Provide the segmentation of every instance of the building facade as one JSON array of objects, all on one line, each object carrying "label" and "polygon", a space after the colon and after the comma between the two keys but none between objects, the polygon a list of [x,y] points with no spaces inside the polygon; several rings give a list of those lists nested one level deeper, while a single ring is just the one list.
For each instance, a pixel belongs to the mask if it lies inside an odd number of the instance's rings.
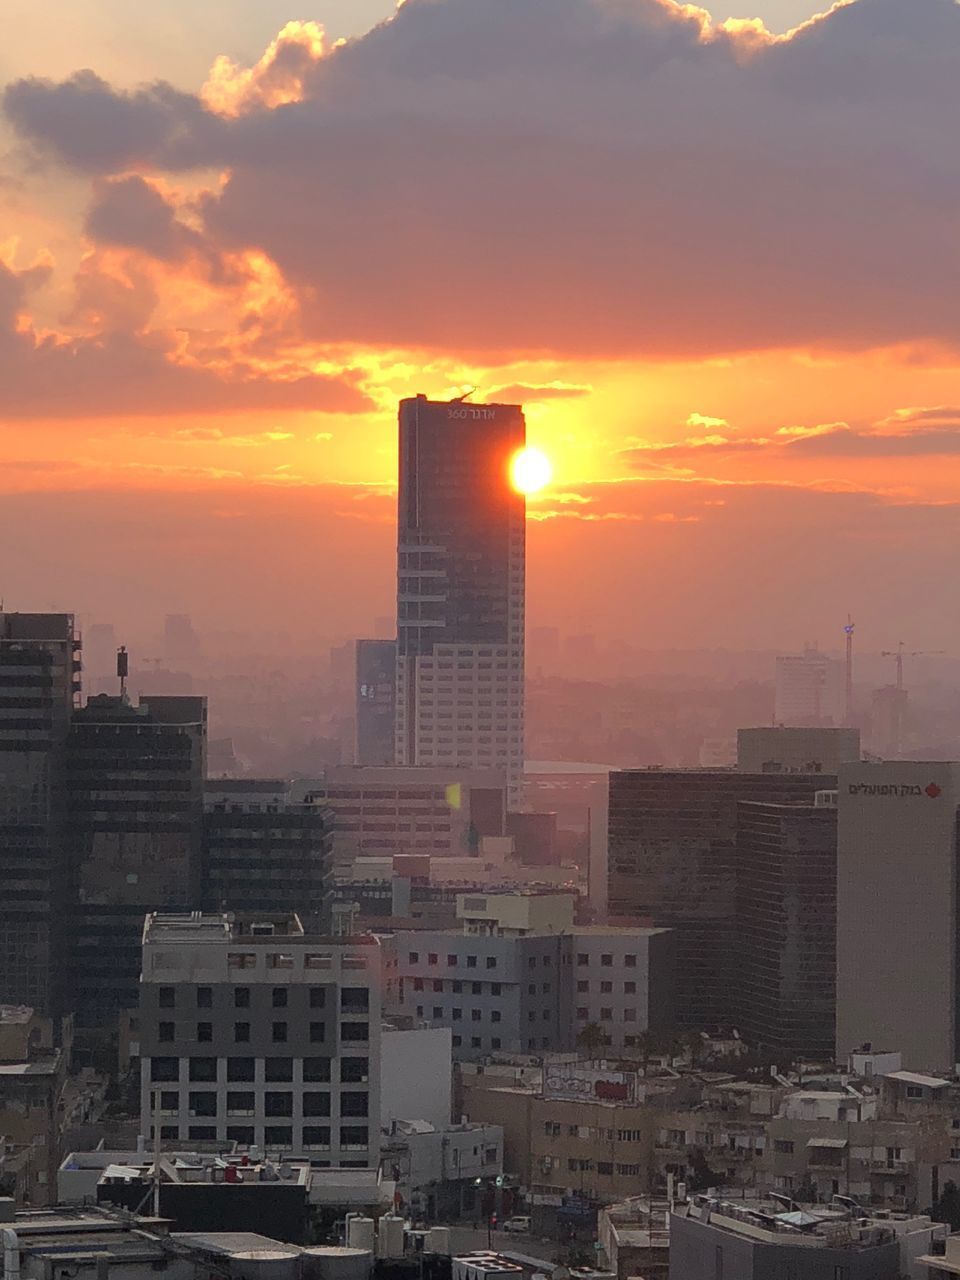
[{"label": "building facade", "polygon": [[820,727],[843,724],[845,715],[844,670],[842,663],[808,645],[802,655],[779,656],[776,660],[774,721],[777,726]]},{"label": "building facade", "polygon": [[867,1041],[902,1051],[906,1067],[923,1071],[951,1069],[960,1059],[960,1021],[958,1017],[958,850],[957,809],[960,798],[960,764],[901,762],[845,765],[840,769],[838,799],[837,955],[837,1050],[844,1055]]},{"label": "building facade", "polygon": [[611,916],[637,918],[676,930],[677,1018],[682,1025],[700,1029],[736,1021],[736,1009],[733,995],[739,946],[733,932],[736,908],[736,837],[738,802],[813,803],[816,791],[835,784],[829,775],[749,774],[733,771],[639,769],[611,772],[608,826],[608,905]]},{"label": "building facade", "polygon": [[62,1010],[65,948],[64,923],[70,883],[65,837],[66,811],[63,765],[71,718],[80,691],[80,641],[70,614],[0,614],[0,1001],[27,1006],[55,1015]]},{"label": "building facade", "polygon": [[355,764],[362,766],[389,766],[395,762],[396,640],[360,639],[356,643],[356,692],[355,705],[356,739]]},{"label": "building facade", "polygon": [[298,918],[238,917],[194,914],[148,916],[144,929],[140,1012],[141,1112],[145,1135],[159,1125],[162,1143],[233,1141],[268,1151],[301,1155],[317,1166],[375,1167],[379,1161],[380,987],[379,946],[373,937],[340,938],[304,933]]},{"label": "building facade", "polygon": [[523,778],[525,550],[525,500],[510,483],[510,461],[525,442],[525,421],[520,406],[430,401],[423,395],[400,402],[399,423],[396,761],[400,764],[504,769],[513,805],[521,799]]},{"label": "building facade", "polygon": [[828,802],[813,806],[742,802],[738,808],[736,854],[737,1026],[749,1044],[784,1054],[785,1065],[796,1057],[832,1061],[835,1049],[836,993],[836,909],[837,813],[834,793],[819,793]]},{"label": "building facade", "polygon": [[837,727],[817,728],[763,726],[739,729],[737,735],[737,767],[739,771],[749,773],[791,773],[836,775],[840,764],[860,760],[860,733],[858,729]]},{"label": "building facade", "polygon": [[137,1007],[143,919],[148,910],[196,910],[201,899],[203,794],[207,708],[204,697],[144,696],[135,708],[125,698],[99,695],[74,714],[66,755],[70,855],[75,879],[75,897],[69,909],[70,1001],[81,1027],[114,1027],[119,1011]]}]

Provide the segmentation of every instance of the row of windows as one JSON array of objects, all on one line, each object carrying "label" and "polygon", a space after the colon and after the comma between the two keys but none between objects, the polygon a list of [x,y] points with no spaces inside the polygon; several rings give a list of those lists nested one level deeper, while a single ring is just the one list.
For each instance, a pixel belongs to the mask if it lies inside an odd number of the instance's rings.
[{"label": "row of windows", "polygon": [[[366,1041],[368,1037],[367,1024],[345,1022],[340,1025],[340,1041]],[[212,1022],[198,1022],[194,1024],[194,1038],[198,1043],[212,1043],[214,1039]],[[173,1043],[176,1039],[176,1024],[171,1021],[159,1021],[157,1038],[159,1043]],[[233,1043],[249,1043],[251,1039],[251,1022],[239,1021],[233,1024]],[[309,1042],[318,1044],[326,1041],[326,1023],[318,1021],[309,1021],[308,1026]],[[288,1039],[288,1022],[273,1021],[271,1035],[272,1042],[276,1044],[286,1043]]]},{"label": "row of windows", "polygon": [[[618,1011],[617,1016],[627,1022],[637,1021],[637,1010],[633,1008],[629,1008]],[[601,1007],[599,1011],[599,1020],[604,1022],[613,1020],[614,1014],[612,1007]],[[591,1017],[590,1010],[586,1007],[578,1007],[576,1011],[577,1020],[586,1021]]]},{"label": "row of windows", "polygon": [[[306,1117],[329,1117],[331,1113],[331,1094],[327,1091],[309,1091],[296,1095],[289,1091],[266,1090],[262,1097],[262,1110],[266,1117],[292,1117],[294,1113],[294,1099],[298,1096],[301,1100],[300,1113]],[[194,1116],[215,1117],[224,1097],[226,1114],[254,1115],[257,1110],[257,1094],[252,1090],[236,1091],[228,1090],[225,1095],[217,1091],[191,1091],[186,1095],[185,1108]],[[364,1117],[368,1115],[368,1094],[364,1092],[343,1092],[340,1096],[340,1116]],[[179,1091],[160,1091],[160,1112],[176,1112],[185,1104]]]},{"label": "row of windows", "polygon": [[[176,1004],[177,987],[161,985],[158,989],[158,1004],[160,1008],[174,1008]],[[195,1003],[197,1008],[213,1008],[213,988],[209,986],[196,986],[195,991]],[[251,988],[247,986],[238,986],[233,989],[233,1003],[235,1008],[249,1008],[251,1003]],[[274,1008],[288,1008],[289,985],[271,988],[271,1003]],[[311,1008],[325,1008],[326,987],[309,987],[309,1004]],[[367,988],[346,988],[342,994],[345,999],[349,992],[350,1000],[359,997],[361,1001],[357,1007],[366,1008],[368,1000]]]},{"label": "row of windows", "polygon": [[[439,1006],[433,1006],[431,1017],[435,1020],[442,1020],[447,1016],[443,1008]],[[454,1021],[463,1020],[463,1009],[456,1007],[450,1010],[450,1015]],[[472,1009],[471,1014],[471,1022],[483,1022],[483,1012],[479,1009]],[[498,1023],[502,1020],[500,1011],[496,1010],[489,1013],[489,1020],[493,1023]],[[417,1017],[425,1017],[424,1006],[417,1006]],[[546,1011],[544,1017],[548,1017]]]},{"label": "row of windows", "polygon": [[[191,1125],[186,1128],[185,1135],[180,1125],[160,1125],[160,1136],[162,1140],[179,1141],[185,1136],[188,1140],[205,1141],[218,1141],[217,1125]],[[327,1150],[331,1145],[331,1130],[329,1126],[317,1126],[303,1125],[300,1142],[304,1148],[314,1147]],[[262,1142],[267,1147],[292,1147],[294,1143],[294,1131],[292,1126],[264,1126]],[[339,1137],[341,1148],[366,1148],[369,1144],[369,1134],[366,1126],[341,1126]],[[246,1146],[253,1145],[256,1140],[256,1126],[226,1126],[225,1139]]]},{"label": "row of windows", "polygon": [[[458,967],[460,958],[455,954],[451,953],[446,956],[446,963],[448,967]],[[465,960],[467,968],[478,968],[478,955],[466,955]],[[497,968],[497,957],[488,955],[485,959],[485,968],[489,970]],[[435,953],[427,953],[427,965],[436,966],[439,962],[439,955]],[[420,952],[411,951],[408,958],[411,965],[420,964]]]},{"label": "row of windows", "polygon": [[[462,994],[465,983],[456,980],[449,983],[449,990],[455,994]],[[502,993],[502,983],[493,982],[488,984],[489,988],[489,995],[498,996]],[[428,980],[416,977],[413,981],[413,991],[420,992],[425,991],[425,984]],[[472,995],[483,995],[483,982],[471,982],[470,986]],[[444,979],[431,980],[432,988],[435,993],[442,993],[444,989]]]},{"label": "row of windows", "polygon": [[[624,994],[635,994],[637,990],[637,985],[635,981],[625,981],[622,985]],[[599,984],[599,990],[601,994],[611,994],[613,991],[613,983],[610,981],[601,981]],[[577,982],[577,989],[578,993],[588,993],[590,989],[590,981],[582,980]]]},{"label": "row of windows", "polygon": [[[177,1057],[158,1056],[151,1058],[151,1083],[179,1082],[181,1060],[187,1063],[187,1078],[192,1083],[216,1083],[218,1079],[218,1059],[214,1057],[191,1057],[183,1060]],[[252,1057],[230,1057],[225,1059],[226,1065],[225,1073],[227,1082],[252,1083],[256,1081],[256,1059]],[[327,1057],[305,1057],[298,1060],[302,1062],[302,1080],[308,1083],[329,1083],[331,1079],[331,1059]],[[340,1060],[340,1082],[345,1083],[357,1083],[366,1080],[369,1071],[368,1059],[364,1057],[345,1057]],[[264,1059],[264,1079],[269,1082],[283,1082],[293,1080],[293,1059],[269,1059]]]}]

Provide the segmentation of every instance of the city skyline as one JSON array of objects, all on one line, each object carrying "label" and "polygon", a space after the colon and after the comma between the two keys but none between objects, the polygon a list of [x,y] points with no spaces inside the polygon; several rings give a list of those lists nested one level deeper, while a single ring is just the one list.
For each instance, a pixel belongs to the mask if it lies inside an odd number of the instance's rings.
[{"label": "city skyline", "polygon": [[[290,23],[250,0],[231,27],[211,5],[188,54],[175,48],[176,5],[137,35],[108,4],[74,12],[75,41],[38,42],[36,24],[25,19],[20,51],[5,51],[3,198],[12,240],[4,248],[3,542],[29,521],[38,566],[2,564],[7,608],[72,608],[125,623],[156,595],[138,567],[149,558],[174,610],[195,613],[203,625],[237,626],[252,586],[264,611],[307,627],[312,605],[296,589],[309,565],[324,561],[329,585],[321,611],[346,635],[390,607],[389,524],[396,483],[393,407],[414,392],[523,402],[531,441],[551,456],[555,481],[530,502],[530,620],[552,626],[570,614],[570,573],[580,582],[570,628],[623,637],[635,631],[639,598],[664,604],[643,622],[652,645],[791,647],[810,632],[823,643],[849,610],[889,648],[909,621],[918,645],[944,647],[960,616],[939,594],[960,512],[954,501],[959,390],[947,262],[952,251],[937,196],[960,15],[948,0],[856,0],[814,20],[809,5],[763,5],[771,34],[716,9],[713,21],[664,0],[619,8],[583,0],[526,7],[522,23],[500,5],[410,0],[392,19],[382,4],[337,5]],[[382,219],[392,191],[418,173],[407,198]],[[356,572],[348,581],[336,549],[352,545]],[[881,599],[871,567],[880,555],[887,572]],[[123,590],[94,568],[109,557]],[[888,173],[904,173],[908,197],[891,189]]]}]

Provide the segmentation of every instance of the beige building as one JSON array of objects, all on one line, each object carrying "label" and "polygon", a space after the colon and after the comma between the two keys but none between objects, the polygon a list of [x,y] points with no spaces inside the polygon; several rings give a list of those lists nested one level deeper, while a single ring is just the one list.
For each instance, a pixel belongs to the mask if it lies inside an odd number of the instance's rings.
[{"label": "beige building", "polygon": [[738,771],[749,773],[791,773],[836,775],[839,764],[860,761],[860,732],[856,728],[764,726],[738,729],[736,763]]},{"label": "beige building", "polygon": [[57,1168],[60,1160],[60,1135],[66,1077],[66,1050],[54,1047],[53,1022],[24,1006],[0,1005],[0,1137],[5,1161],[2,1170],[15,1188],[21,1205],[44,1206],[54,1198]]},{"label": "beige building", "polygon": [[841,765],[838,786],[837,962],[837,1050],[841,1057],[868,1041],[902,1050],[904,1066],[922,1071],[951,1069],[958,1060],[957,985],[958,957],[957,887],[957,808],[960,801],[960,764],[919,762]]}]

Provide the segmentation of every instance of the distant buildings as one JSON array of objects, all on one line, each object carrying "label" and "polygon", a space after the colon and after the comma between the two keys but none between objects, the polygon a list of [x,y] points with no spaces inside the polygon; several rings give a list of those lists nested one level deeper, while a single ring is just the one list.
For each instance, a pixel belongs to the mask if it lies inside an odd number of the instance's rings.
[{"label": "distant buildings", "polygon": [[676,930],[677,996],[676,1016],[681,1025],[700,1029],[721,1024],[735,1025],[737,1010],[735,991],[739,976],[741,942],[736,929],[736,843],[738,802],[813,803],[817,791],[829,787],[834,779],[824,774],[813,775],[716,771],[641,769],[610,773],[609,836],[609,910],[612,919],[628,917]]},{"label": "distant buildings", "polygon": [[400,402],[399,436],[396,759],[399,764],[505,770],[512,805],[521,798],[524,763],[524,670],[525,500],[510,483],[510,459],[525,443],[525,422],[520,406],[430,401],[423,395]]},{"label": "distant buildings", "polygon": [[389,766],[394,764],[396,752],[395,735],[396,713],[396,662],[397,646],[395,640],[361,639],[356,641],[356,691],[355,700],[356,744],[355,763],[360,766]]},{"label": "distant buildings", "polygon": [[808,646],[802,655],[780,656],[776,661],[774,721],[776,725],[818,727],[844,724],[846,711],[845,705],[843,665],[838,661],[830,658],[815,647]]},{"label": "distant buildings", "polygon": [[298,919],[162,913],[149,916],[144,929],[140,1012],[141,1110],[143,1131],[167,1143],[231,1141],[269,1151],[302,1155],[321,1164],[357,1168],[376,1167],[379,1158],[380,950],[374,937],[339,938],[305,933]]},{"label": "distant buildings", "polygon": [[959,969],[957,808],[960,801],[960,764],[891,762],[842,765],[838,785],[837,972],[837,1050],[846,1054],[865,1041],[902,1049],[905,1065],[922,1071],[950,1069],[960,1060],[957,982]]},{"label": "distant buildings", "polygon": [[739,771],[747,773],[791,773],[836,775],[840,764],[860,760],[860,734],[858,729],[837,727],[815,728],[777,726],[738,729],[736,766]]}]

